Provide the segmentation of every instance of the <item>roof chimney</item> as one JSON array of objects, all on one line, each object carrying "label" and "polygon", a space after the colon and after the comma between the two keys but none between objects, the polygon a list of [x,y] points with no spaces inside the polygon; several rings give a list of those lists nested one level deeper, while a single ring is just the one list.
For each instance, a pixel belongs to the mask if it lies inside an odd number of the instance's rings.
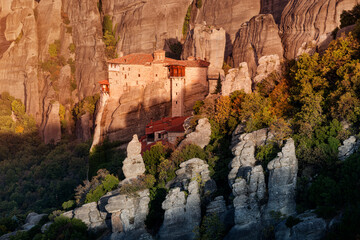
[{"label": "roof chimney", "polygon": [[160,49],[161,50],[156,50],[154,53],[154,61],[164,61],[165,59],[165,51]]}]

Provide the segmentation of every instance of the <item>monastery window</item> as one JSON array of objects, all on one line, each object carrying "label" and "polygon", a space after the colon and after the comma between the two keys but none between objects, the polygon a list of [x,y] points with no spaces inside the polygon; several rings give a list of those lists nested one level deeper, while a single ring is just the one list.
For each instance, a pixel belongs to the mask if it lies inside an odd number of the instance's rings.
[{"label": "monastery window", "polygon": [[160,140],[161,138],[161,134],[159,132],[158,137]]},{"label": "monastery window", "polygon": [[176,104],[178,104],[178,101],[176,101]]},{"label": "monastery window", "polygon": [[177,95],[178,95],[177,91],[176,94]]},{"label": "monastery window", "polygon": [[130,71],[130,68],[128,68],[128,71]]},{"label": "monastery window", "polygon": [[140,77],[140,74],[138,74],[138,77]]},{"label": "monastery window", "polygon": [[176,85],[177,86],[178,86],[177,82]]},{"label": "monastery window", "polygon": [[123,66],[123,72],[125,68]]},{"label": "monastery window", "polygon": [[125,80],[127,77],[127,75],[125,75]]}]

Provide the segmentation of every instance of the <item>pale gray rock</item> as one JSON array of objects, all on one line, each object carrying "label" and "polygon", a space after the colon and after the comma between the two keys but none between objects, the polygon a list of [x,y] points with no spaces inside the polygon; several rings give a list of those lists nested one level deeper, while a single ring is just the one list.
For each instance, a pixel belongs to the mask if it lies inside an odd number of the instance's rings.
[{"label": "pale gray rock", "polygon": [[344,139],[343,145],[341,145],[338,149],[339,153],[338,154],[338,159],[342,161],[343,161],[351,155],[358,149],[360,144],[357,140],[355,136],[352,136],[345,140]]},{"label": "pale gray rock", "polygon": [[222,81],[222,87],[221,91],[223,96],[228,96],[233,92],[237,90],[244,90],[245,93],[251,93],[252,91],[252,81],[250,77],[249,72],[248,66],[246,62],[241,62],[243,63],[240,63],[238,68],[236,68],[230,69],[224,81]]},{"label": "pale gray rock", "polygon": [[256,162],[255,156],[255,151],[257,146],[265,145],[265,144],[274,137],[267,129],[261,129],[250,133],[245,133],[239,136],[238,139],[233,139],[233,145],[238,142],[232,149],[234,157],[230,164],[231,169],[228,176],[230,187],[233,184],[237,176],[240,167],[254,167]]},{"label": "pale gray rock", "polygon": [[[73,216],[70,218],[74,218],[79,219],[85,223],[88,227],[89,230],[96,232],[96,231],[100,231],[104,229],[106,229],[106,222],[105,224],[106,214],[104,213],[99,211],[98,206],[96,202],[91,202],[93,203],[87,203],[80,207],[73,210],[72,213]],[[62,214],[65,216],[70,217],[71,215],[68,211],[66,214]]]},{"label": "pale gray rock", "polygon": [[208,119],[207,118],[203,118],[198,121],[198,123],[194,132],[187,134],[185,139],[179,144],[179,147],[181,147],[188,144],[194,144],[199,146],[202,148],[209,144],[210,140],[211,132],[211,125]]},{"label": "pale gray rock", "polygon": [[[194,158],[180,164],[180,169],[176,171],[177,176],[174,180],[172,184],[177,186],[170,190],[165,200],[162,204],[162,208],[165,210],[164,221],[158,233],[160,239],[165,239],[169,240],[176,239],[195,239],[195,234],[194,230],[198,227],[201,221],[201,199],[200,193],[204,191],[204,187],[208,181],[212,181],[209,175],[208,164],[203,160]],[[207,194],[211,195],[211,191]]]},{"label": "pale gray rock", "polygon": [[247,62],[249,69],[249,73],[251,77],[255,76],[261,57],[271,55],[277,55],[282,62],[283,54],[283,49],[279,33],[278,27],[275,22],[271,14],[260,14],[250,19],[250,21],[242,24],[237,35],[233,45],[233,56],[234,66],[238,66],[242,62]]},{"label": "pale gray rock", "polygon": [[263,217],[265,221],[272,221],[272,213],[280,213],[285,216],[295,215],[296,209],[295,195],[298,166],[298,162],[295,153],[295,147],[293,139],[289,138],[282,149],[282,150],[274,160],[270,161],[267,167],[269,171],[269,175],[268,190],[269,197],[268,201]]},{"label": "pale gray rock", "polygon": [[305,239],[318,240],[322,239],[325,235],[327,228],[327,224],[325,220],[321,218],[318,218],[316,214],[310,211],[301,214],[296,216],[298,218],[302,221],[291,228],[288,228],[285,224],[286,220],[277,225],[275,229],[275,238],[278,240],[301,240]]},{"label": "pale gray rock", "polygon": [[122,169],[124,174],[127,180],[128,179],[135,178],[145,173],[146,169],[145,170],[145,165],[142,158],[141,154],[141,144],[138,139],[137,135],[135,134],[132,139],[129,143],[127,147],[127,158],[124,160]]},{"label": "pale gray rock", "polygon": [[53,223],[54,222],[49,222],[45,224],[41,227],[41,232],[43,233],[49,229],[49,228]]},{"label": "pale gray rock", "polygon": [[23,230],[27,231],[31,229],[37,225],[44,216],[47,216],[47,214],[38,214],[34,212],[28,214],[25,220],[25,224],[22,227]]},{"label": "pale gray rock", "polygon": [[226,239],[234,239],[234,234],[244,236],[244,239],[256,239],[260,236],[261,232],[257,231],[253,232],[250,230],[261,227],[261,207],[260,202],[264,199],[266,191],[265,179],[262,166],[259,165],[254,167],[243,167],[239,169],[238,177],[237,178],[232,186],[234,198],[233,203],[235,211],[234,214],[234,219],[235,227],[230,232]]},{"label": "pale gray rock", "polygon": [[134,240],[138,239],[142,236],[146,236],[145,224],[145,220],[148,213],[148,205],[150,201],[149,195],[149,191],[148,189],[139,191],[132,195],[118,194],[113,195],[109,197],[105,206],[106,211],[111,214],[111,218],[112,234],[111,239],[121,239]]}]

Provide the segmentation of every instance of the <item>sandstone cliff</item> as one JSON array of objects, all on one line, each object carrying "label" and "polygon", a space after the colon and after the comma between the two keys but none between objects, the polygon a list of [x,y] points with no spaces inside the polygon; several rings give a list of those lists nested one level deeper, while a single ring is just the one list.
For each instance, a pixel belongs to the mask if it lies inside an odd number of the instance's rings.
[{"label": "sandstone cliff", "polygon": [[283,11],[280,27],[283,45],[285,52],[285,57],[288,59],[292,59],[304,52],[309,48],[313,48],[322,43],[340,23],[340,16],[343,10],[353,9],[351,8],[360,1],[356,0],[309,0],[290,0]]}]

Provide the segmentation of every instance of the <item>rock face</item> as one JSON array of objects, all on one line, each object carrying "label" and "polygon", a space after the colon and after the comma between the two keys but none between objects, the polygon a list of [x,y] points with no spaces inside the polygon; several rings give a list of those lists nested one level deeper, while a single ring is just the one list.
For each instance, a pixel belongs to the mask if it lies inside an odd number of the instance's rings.
[{"label": "rock face", "polygon": [[338,149],[339,151],[338,156],[339,160],[343,161],[348,157],[354,153],[359,147],[360,143],[357,140],[355,136],[351,136],[351,137],[345,140],[344,139],[343,145],[341,145]]},{"label": "rock face", "polygon": [[109,193],[102,197],[99,201],[86,204],[81,207],[65,213],[63,215],[70,218],[76,218],[82,220],[88,227],[91,232],[99,232],[108,228],[111,230],[111,239],[119,239],[134,240],[141,239],[141,237],[150,237],[145,239],[152,239],[145,229],[145,224],[144,222],[148,213],[148,205],[150,201],[149,194],[149,190],[144,190],[133,193],[135,194],[129,195],[119,194],[118,190]]},{"label": "rock face", "polygon": [[[226,32],[227,38],[226,46],[225,57],[229,56],[232,50],[232,45],[235,39],[235,36],[238,31],[241,24],[247,21],[254,16],[260,13],[261,5],[261,1],[259,0],[252,1],[242,0],[233,1],[231,0],[220,1],[214,0],[205,0],[203,4],[202,8],[198,9],[195,16],[193,16],[193,22],[200,24],[204,22],[208,25],[224,28]],[[235,65],[238,66],[239,62]]]},{"label": "rock face", "polygon": [[139,239],[142,237],[149,236],[145,229],[145,220],[148,213],[148,205],[150,201],[149,194],[149,190],[137,191],[133,196],[125,195],[116,195],[109,198],[108,202],[105,206],[106,211],[111,214],[111,218],[112,234],[111,239],[119,239],[134,240]]},{"label": "rock face", "polygon": [[309,0],[290,0],[284,9],[281,20],[280,28],[286,59],[293,59],[307,49],[315,47],[323,42],[340,23],[340,16],[343,10],[349,10],[360,1],[356,0]]},{"label": "rock face", "polygon": [[281,222],[275,229],[275,238],[278,240],[292,240],[305,239],[318,240],[322,239],[325,235],[327,228],[327,224],[325,220],[321,218],[318,218],[316,214],[312,212],[306,212],[296,216],[301,222],[290,228],[285,225],[286,221]]},{"label": "rock face", "polygon": [[186,59],[191,56],[198,57],[201,59],[205,59],[211,63],[208,70],[208,74],[212,76],[219,76],[219,74],[224,75],[222,68],[224,60],[224,55],[226,43],[226,31],[222,28],[217,29],[213,27],[200,24],[196,24],[193,30],[191,30],[187,36],[183,49],[182,58]]},{"label": "rock face", "polygon": [[47,121],[45,124],[43,135],[44,142],[47,144],[51,142],[58,143],[61,139],[61,129],[59,113],[59,109],[60,105],[59,102],[55,102],[50,105],[46,116],[47,116]]},{"label": "rock face", "polygon": [[48,216],[45,214],[38,214],[34,212],[28,214],[25,220],[25,224],[21,227],[26,231],[27,231],[31,229],[37,225],[44,216]]},{"label": "rock face", "polygon": [[246,62],[243,62],[239,64],[239,68],[236,68],[230,69],[224,81],[222,81],[222,87],[221,91],[222,95],[227,96],[231,94],[233,92],[237,90],[244,90],[245,93],[251,93],[252,91],[252,81],[250,77],[249,72],[248,66]]},{"label": "rock face", "polygon": [[[196,227],[198,227],[201,221],[201,201],[200,197],[201,191],[206,191],[206,186],[209,185],[214,181],[210,179],[208,165],[201,159],[194,158],[180,164],[180,169],[176,171],[176,177],[172,185],[176,186],[170,190],[165,200],[162,204],[162,207],[165,211],[163,224],[160,229],[158,234],[160,240],[184,239],[186,240],[191,239],[195,239],[195,235],[194,231]],[[215,189],[209,190],[208,194],[212,193]],[[205,186],[203,190],[201,186]]]},{"label": "rock face", "polygon": [[258,66],[256,71],[256,75],[253,80],[255,84],[260,82],[267,77],[270,73],[275,72],[281,72],[281,57],[280,59],[279,55],[276,54],[274,55],[269,55],[261,57],[258,62]]},{"label": "rock face", "polygon": [[276,23],[279,24],[281,20],[281,17],[283,10],[289,1],[290,0],[262,0],[261,3],[261,9],[260,13],[265,14],[272,14]]},{"label": "rock face", "polygon": [[[104,46],[102,40],[102,28],[96,0],[82,1],[78,3],[68,0],[44,0],[40,1],[28,0],[2,0],[1,4],[0,23],[0,92],[6,91],[15,97],[21,99],[26,107],[26,112],[33,115],[40,129],[41,135],[51,139],[54,131],[48,131],[48,123],[53,123],[59,119],[51,119],[56,114],[48,114],[53,102],[57,101],[66,108],[67,115],[71,117],[70,110],[72,105],[87,96],[93,95],[98,88],[95,83],[106,76]],[[56,68],[49,71],[50,61],[49,46],[56,41],[60,43],[55,54],[63,57],[64,63],[58,64]],[[68,50],[72,44],[77,47],[73,51]],[[75,90],[70,84],[70,80],[74,82]],[[70,67],[70,59],[75,63]]]},{"label": "rock face", "polygon": [[209,144],[210,140],[211,132],[211,125],[208,119],[207,118],[203,118],[198,121],[198,125],[196,127],[195,131],[190,133],[186,135],[186,138],[179,144],[179,148],[187,144],[194,144],[199,146],[202,148]]},{"label": "rock face", "polygon": [[98,206],[96,202],[92,202],[92,203],[85,204],[82,206],[71,211],[69,211],[63,214],[65,216],[69,218],[74,218],[82,220],[87,226],[88,226],[89,230],[96,232],[107,228],[105,221],[107,214],[99,211]]},{"label": "rock face", "polygon": [[128,179],[135,178],[145,173],[146,169],[145,170],[145,165],[142,158],[141,153],[141,144],[138,139],[136,133],[133,137],[132,141],[128,143],[127,150],[127,158],[124,160],[122,169],[124,174],[127,180]]},{"label": "rock face", "polygon": [[260,232],[258,231],[253,231],[253,229],[257,229],[261,227],[261,208],[260,202],[265,198],[266,188],[265,183],[265,179],[261,165],[253,167],[248,166],[246,167],[242,167],[239,169],[238,176],[232,186],[234,198],[233,202],[235,211],[234,214],[234,220],[235,226],[231,230],[228,235],[227,239],[234,239],[234,236],[243,236],[243,239],[258,239]]},{"label": "rock face", "polygon": [[[294,215],[296,206],[295,199],[295,193],[298,163],[296,159],[294,141],[289,138],[276,159],[270,161],[267,167],[269,174],[268,184],[266,185],[263,166],[256,164],[255,153],[256,147],[266,144],[274,137],[267,129],[262,129],[251,133],[235,134],[232,145],[234,146],[232,150],[235,157],[230,164],[231,169],[228,178],[234,197],[233,203],[234,211],[234,225],[225,238],[227,240],[238,239],[239,235],[244,239],[260,239],[262,231],[254,231],[254,229],[262,229],[278,223],[272,214],[277,213],[287,216]],[[241,127],[238,126],[237,132],[241,132]]]},{"label": "rock face", "polygon": [[116,30],[117,36],[120,36],[120,41],[117,48],[126,55],[130,53],[142,52],[147,53],[152,53],[154,49],[163,49],[168,40],[176,41],[180,41],[183,35],[182,30],[185,16],[188,8],[192,1],[193,0],[168,0],[152,1],[114,0],[102,0],[102,6],[104,14],[112,16],[113,22],[113,26],[117,26]]},{"label": "rock face", "polygon": [[282,60],[283,53],[283,49],[278,31],[279,31],[277,26],[272,15],[268,14],[260,14],[250,19],[250,21],[242,24],[236,36],[233,46],[233,60],[234,66],[238,66],[242,62],[247,62],[248,64],[250,76],[253,77],[256,75],[257,68],[260,64],[259,60],[264,56],[271,55],[277,55],[279,60]]},{"label": "rock face", "polygon": [[268,190],[269,197],[264,216],[265,220],[271,219],[271,213],[275,212],[279,212],[282,214],[287,216],[294,215],[296,212],[295,194],[298,166],[297,159],[295,153],[295,147],[293,139],[288,139],[282,150],[275,159],[270,162],[267,167],[269,171],[269,175]]},{"label": "rock face", "polygon": [[230,172],[228,176],[230,187],[234,183],[236,178],[237,178],[239,173],[239,169],[245,167],[254,167],[256,162],[255,155],[255,151],[258,146],[264,145],[274,137],[267,129],[262,129],[249,133],[245,133],[240,135],[238,139],[234,140],[238,143],[232,148],[232,150],[234,157],[230,164],[231,168]]}]

